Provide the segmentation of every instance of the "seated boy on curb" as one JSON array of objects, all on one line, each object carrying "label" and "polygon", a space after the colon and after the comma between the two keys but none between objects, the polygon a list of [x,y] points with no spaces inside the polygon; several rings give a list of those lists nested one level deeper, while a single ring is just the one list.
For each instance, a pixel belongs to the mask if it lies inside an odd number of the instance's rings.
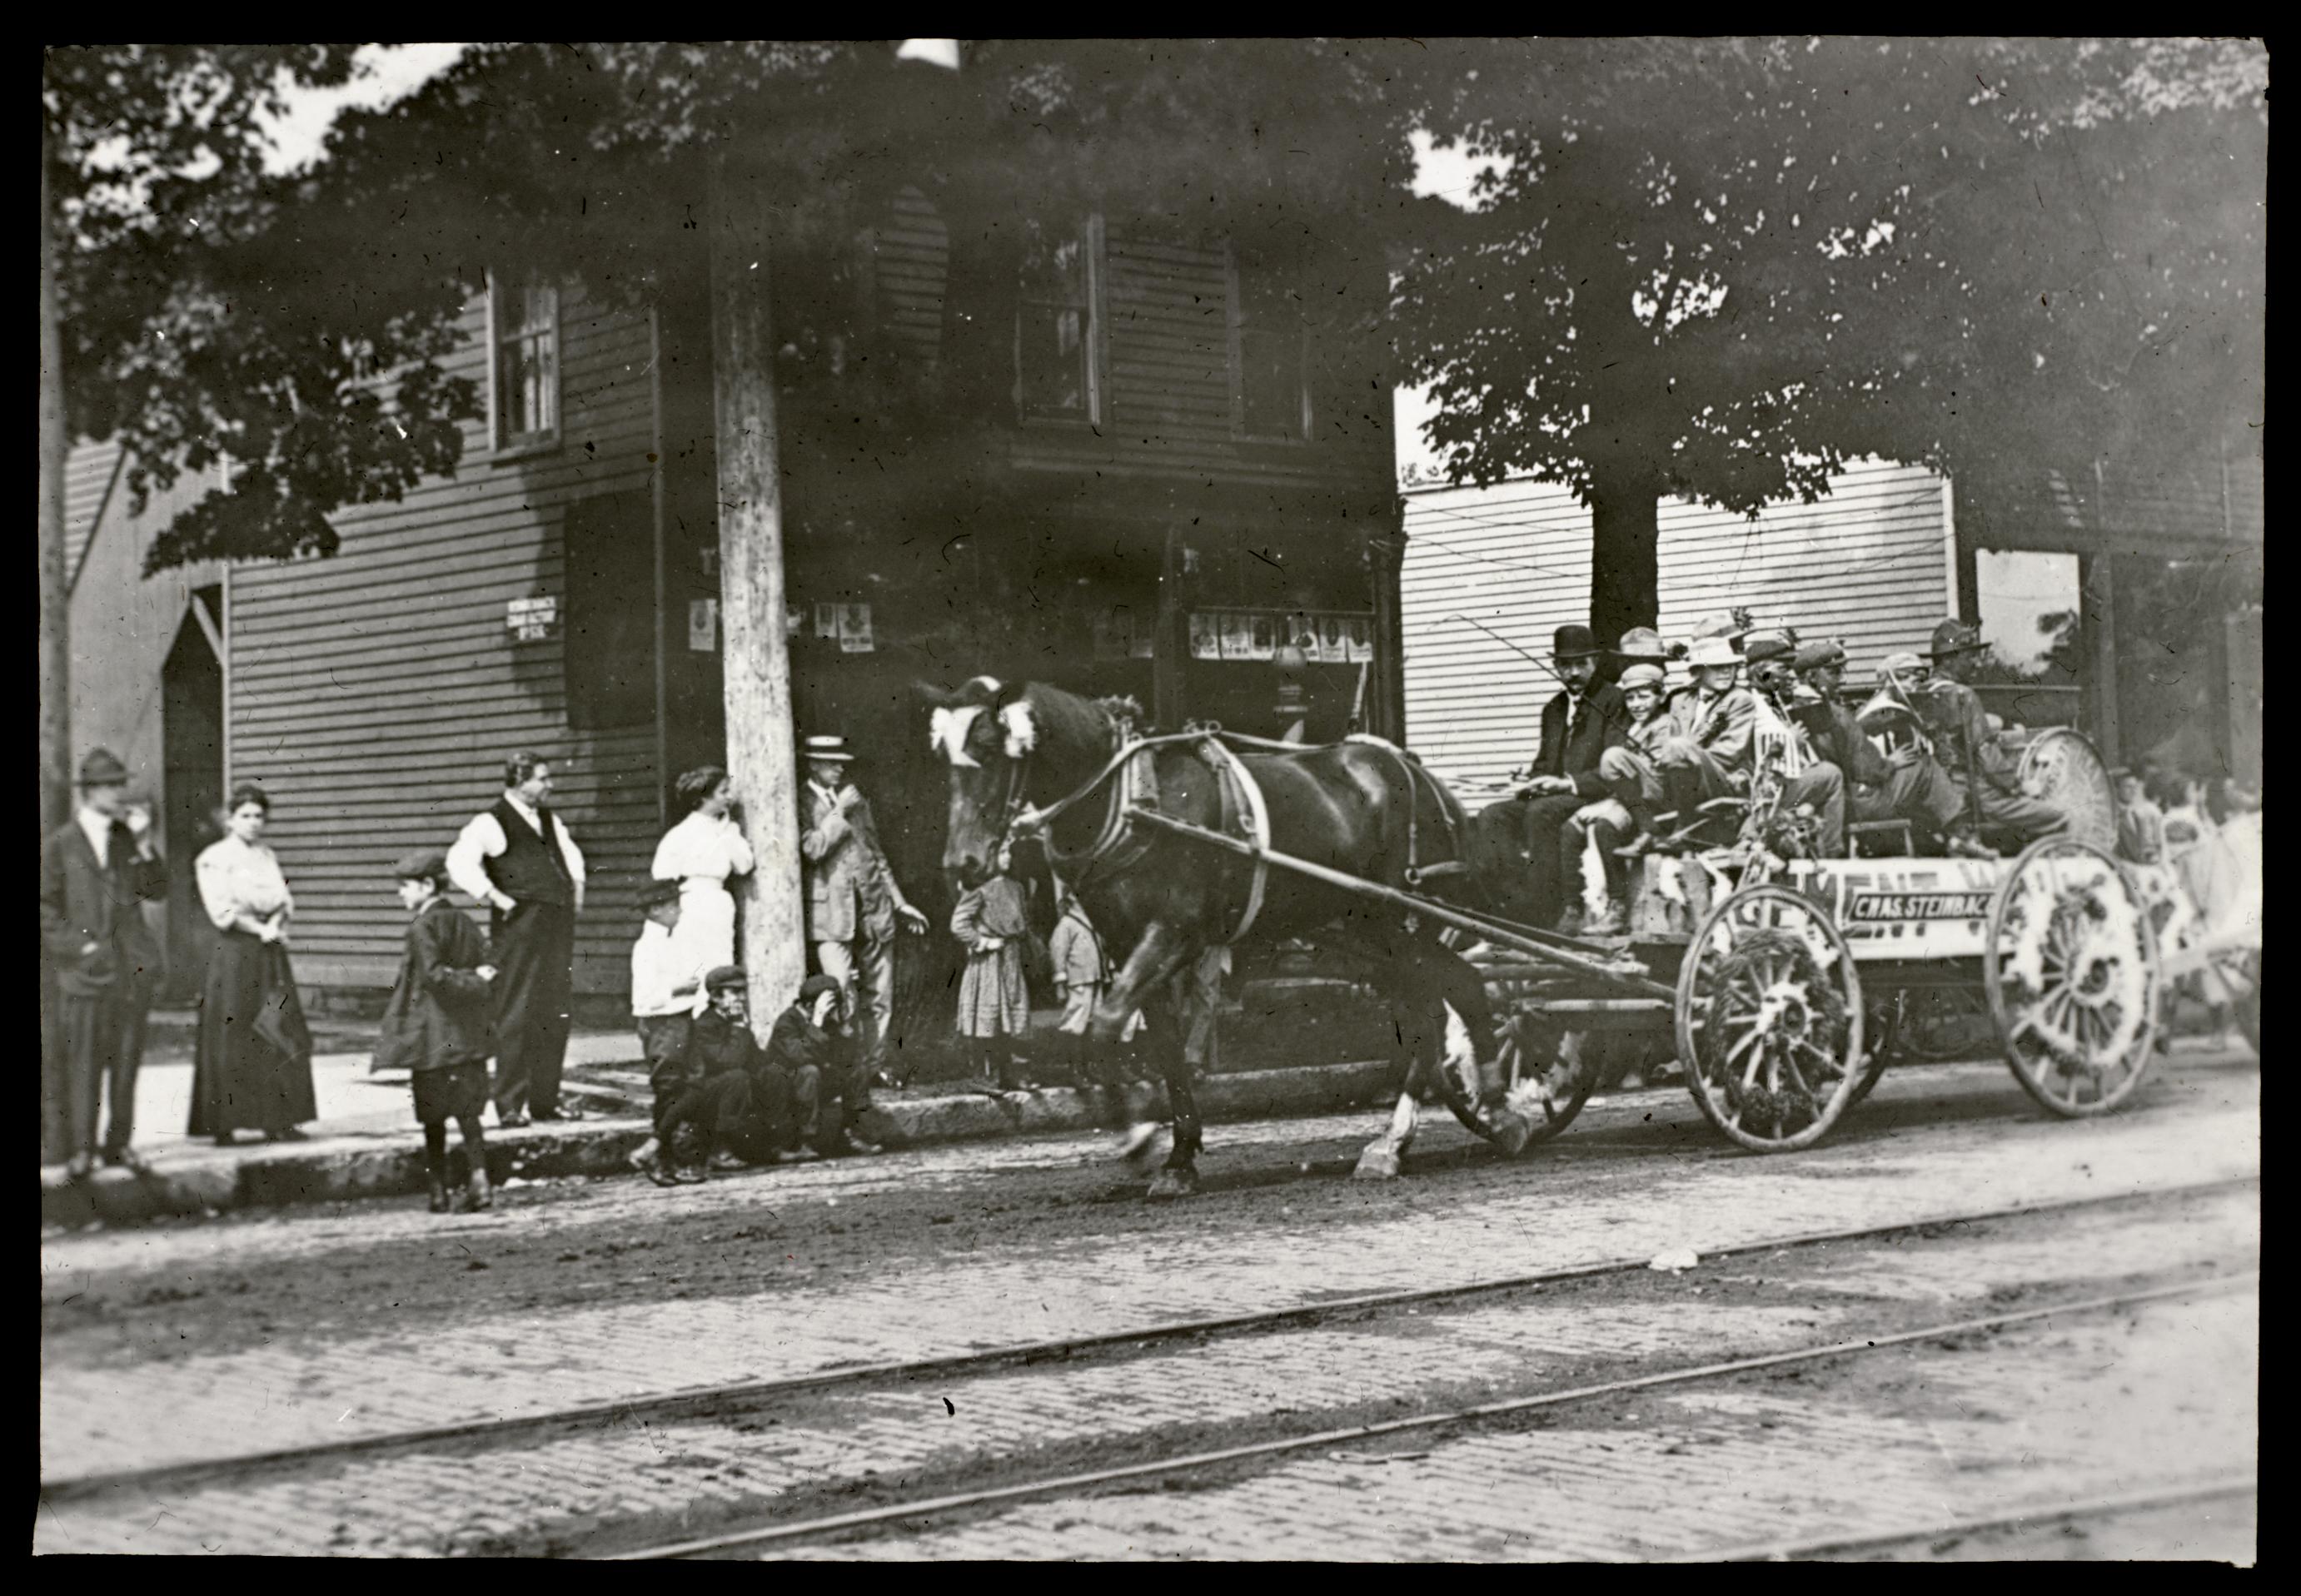
[{"label": "seated boy on curb", "polygon": [[782,1123],[777,1153],[788,1154],[803,1142],[824,1156],[879,1153],[880,1146],[852,1135],[849,1127],[866,1105],[858,1095],[864,1082],[849,1039],[840,1031],[841,990],[837,981],[821,974],[806,977],[793,1003],[777,1016],[767,1044],[764,1070],[754,1074],[754,1116]]},{"label": "seated boy on curb", "polygon": [[703,972],[677,967],[673,934],[681,915],[681,883],[675,881],[650,881],[641,890],[639,902],[647,917],[632,951],[632,999],[633,1014],[648,1072],[653,1101],[654,1135],[631,1157],[630,1163],[659,1185],[677,1184],[677,1177],[665,1157],[667,1116],[694,1075],[687,1057],[694,1007]]},{"label": "seated boy on curb", "polygon": [[489,1095],[489,984],[496,974],[484,934],[443,896],[448,878],[445,854],[434,848],[409,853],[395,865],[401,902],[411,913],[401,969],[387,1005],[375,1056],[376,1069],[408,1068],[415,1113],[423,1129],[431,1213],[449,1212],[446,1130],[449,1119],[457,1123],[470,1170],[464,1212],[483,1211],[491,1206],[481,1116]]},{"label": "seated boy on curb", "polygon": [[760,1053],[748,1021],[747,977],[741,967],[731,965],[714,968],[703,979],[710,1007],[695,1017],[686,1044],[686,1081],[658,1122],[658,1134],[674,1183],[700,1183],[707,1179],[707,1165],[724,1170],[743,1167],[743,1161],[723,1146],[723,1131],[732,1131],[749,1110],[749,1080]]}]

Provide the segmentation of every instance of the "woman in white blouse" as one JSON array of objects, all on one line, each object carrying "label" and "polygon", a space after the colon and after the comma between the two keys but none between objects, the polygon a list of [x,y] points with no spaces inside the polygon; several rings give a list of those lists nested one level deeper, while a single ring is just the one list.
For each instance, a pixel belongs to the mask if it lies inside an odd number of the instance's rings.
[{"label": "woman in white blouse", "polygon": [[[680,918],[671,938],[677,968],[700,972],[736,963],[736,907],[729,887],[731,877],[750,873],[755,860],[740,826],[729,815],[737,798],[725,770],[707,765],[682,774],[674,787],[679,802],[689,811],[660,840],[650,873],[655,879],[679,882],[681,888]],[[698,1012],[708,1000],[699,991]]]},{"label": "woman in white blouse", "polygon": [[271,800],[259,786],[246,783],[235,789],[227,813],[227,835],[198,855],[195,873],[203,905],[220,933],[209,960],[203,991],[188,1131],[230,1146],[238,1129],[255,1129],[272,1141],[304,1139],[297,1126],[317,1117],[310,1065],[311,1042],[285,948],[294,903],[276,857],[260,840],[268,820]]}]

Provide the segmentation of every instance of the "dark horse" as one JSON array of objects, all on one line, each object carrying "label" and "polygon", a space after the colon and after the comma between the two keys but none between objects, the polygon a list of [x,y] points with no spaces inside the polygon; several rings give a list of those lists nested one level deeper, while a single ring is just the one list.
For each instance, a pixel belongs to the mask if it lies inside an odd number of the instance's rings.
[{"label": "dark horse", "polygon": [[[1247,857],[1138,822],[1121,831],[1111,806],[1124,800],[1117,773],[1053,819],[1046,839],[1112,951],[1128,949],[1092,1016],[1093,1035],[1110,1040],[1139,1007],[1151,1008],[1151,1045],[1174,1116],[1173,1150],[1149,1194],[1172,1198],[1195,1191],[1201,1129],[1167,984],[1209,947],[1230,940],[1251,898],[1255,865]],[[1269,940],[1318,931],[1368,957],[1374,982],[1391,1004],[1407,1072],[1389,1129],[1365,1150],[1357,1173],[1372,1179],[1393,1174],[1415,1126],[1414,1069],[1435,1069],[1434,1082],[1463,1123],[1513,1154],[1527,1141],[1529,1121],[1501,1100],[1492,1010],[1477,971],[1437,940],[1438,925],[1368,898],[1273,867],[1250,935]],[[934,692],[933,742],[950,769],[945,868],[955,873],[980,868],[995,855],[1019,814],[1071,796],[1107,768],[1134,729],[1132,703],[1089,700],[1039,682],[1013,687],[980,676],[952,693]],[[1458,800],[1412,759],[1386,743],[1370,739],[1293,751],[1237,755],[1261,797],[1271,849],[1393,888],[1415,889],[1420,870],[1460,861],[1467,822]],[[1159,812],[1208,830],[1223,831],[1222,756],[1198,744],[1169,743],[1150,751]]]}]

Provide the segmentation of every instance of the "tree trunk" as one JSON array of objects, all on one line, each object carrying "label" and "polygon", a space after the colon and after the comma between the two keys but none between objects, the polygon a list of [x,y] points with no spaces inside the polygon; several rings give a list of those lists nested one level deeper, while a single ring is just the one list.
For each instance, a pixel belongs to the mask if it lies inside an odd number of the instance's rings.
[{"label": "tree trunk", "polygon": [[757,863],[743,904],[743,946],[754,1030],[761,1030],[789,1003],[805,973],[804,900],[798,838],[799,805],[785,604],[784,556],[766,207],[743,169],[715,155],[710,169],[710,274],[719,518],[727,766],[742,803],[743,828]]},{"label": "tree trunk", "polygon": [[[41,183],[40,343],[38,542],[39,698],[38,737],[40,821],[43,835],[67,823],[72,810],[69,690],[69,594],[65,556],[64,482],[68,452],[61,355],[61,336],[45,117]],[[40,1141],[43,1162],[62,1161],[67,1155],[61,1060],[55,1037],[56,1005],[52,973],[43,958],[41,975],[42,1055]]]},{"label": "tree trunk", "polygon": [[1602,467],[1597,474],[1593,498],[1593,563],[1590,624],[1601,646],[1611,647],[1625,631],[1639,626],[1654,627],[1658,619],[1658,499],[1661,485],[1652,476],[1630,467]]}]

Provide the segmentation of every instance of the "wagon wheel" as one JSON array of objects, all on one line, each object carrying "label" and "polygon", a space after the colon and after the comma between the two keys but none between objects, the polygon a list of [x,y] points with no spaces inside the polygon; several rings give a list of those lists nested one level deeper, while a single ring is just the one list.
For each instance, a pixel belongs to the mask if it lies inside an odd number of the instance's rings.
[{"label": "wagon wheel", "polygon": [[1527,1134],[1517,1150],[1554,1138],[1572,1123],[1594,1089],[1595,1074],[1582,1032],[1563,1032],[1542,1017],[1536,1006],[1525,999],[1526,985],[1488,981],[1489,993],[1502,986],[1495,1032],[1497,1046],[1491,1082],[1464,1080],[1443,1057],[1435,1074],[1442,1099],[1459,1122],[1477,1136],[1509,1147],[1495,1121],[1498,1109],[1521,1123]]},{"label": "wagon wheel", "polygon": [[2070,728],[2052,728],[2040,732],[2024,750],[2017,775],[2023,791],[2053,805],[2069,817],[2069,830],[2061,835],[2113,854],[2117,845],[2117,815],[2113,785],[2100,754],[2089,740]]},{"label": "wagon wheel", "polygon": [[1862,994],[1849,948],[1824,909],[1795,891],[1768,884],[1742,889],[1716,906],[1703,921],[1681,965],[1676,999],[1676,1037],[1691,1094],[1704,1116],[1732,1141],[1756,1151],[1794,1150],[1818,1141],[1852,1104],[1864,1070]]},{"label": "wagon wheel", "polygon": [[2008,1063],[2029,1094],[2056,1115],[2078,1118],[2107,1113],[2136,1090],[2152,1064],[2162,986],[2154,929],[2134,882],[2106,851],[2057,836],[2033,844],[2012,866],[1995,899],[1983,958],[1985,990]]}]

